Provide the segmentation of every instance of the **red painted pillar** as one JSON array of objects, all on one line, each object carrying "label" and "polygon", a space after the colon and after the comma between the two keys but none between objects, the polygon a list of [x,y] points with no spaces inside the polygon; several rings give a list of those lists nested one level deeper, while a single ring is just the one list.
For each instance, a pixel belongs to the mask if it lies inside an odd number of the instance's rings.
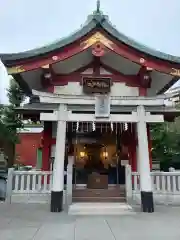
[{"label": "red painted pillar", "polygon": [[43,140],[42,159],[42,170],[45,171],[49,171],[50,169],[50,160],[49,162],[50,158],[51,149],[52,135],[52,122],[44,122]]},{"label": "red painted pillar", "polygon": [[148,143],[149,152],[149,156],[150,170],[152,170],[152,151],[151,153],[152,146],[152,142],[151,138],[150,127],[148,123],[147,125],[147,129]]}]

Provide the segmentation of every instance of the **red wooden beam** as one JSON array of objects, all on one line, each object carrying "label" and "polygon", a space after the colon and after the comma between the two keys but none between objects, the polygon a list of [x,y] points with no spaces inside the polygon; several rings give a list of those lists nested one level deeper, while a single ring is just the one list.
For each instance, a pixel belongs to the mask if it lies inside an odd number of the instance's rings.
[{"label": "red wooden beam", "polygon": [[[101,31],[102,36],[103,38],[101,43],[102,45],[104,40],[105,48],[113,52],[142,66],[148,67],[158,71],[176,76],[180,76],[180,64],[173,63],[169,61],[162,60],[146,54],[139,51],[109,36],[106,32]],[[84,38],[82,38],[70,45],[57,50],[56,52],[48,54],[44,56],[39,56],[35,58],[31,59],[25,59],[16,63],[14,68],[9,70],[22,72],[31,70],[36,69],[48,64],[52,64],[61,61],[63,61],[77,54],[86,50],[90,47],[94,47],[91,44],[86,46],[82,43],[91,38],[95,31],[89,33],[89,35]],[[107,43],[105,42],[110,40],[111,44]],[[97,42],[99,41],[97,38]]]}]

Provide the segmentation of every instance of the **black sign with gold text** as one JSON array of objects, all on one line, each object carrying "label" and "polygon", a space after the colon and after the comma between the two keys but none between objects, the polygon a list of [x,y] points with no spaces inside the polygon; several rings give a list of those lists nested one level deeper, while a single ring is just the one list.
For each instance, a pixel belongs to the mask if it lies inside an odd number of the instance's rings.
[{"label": "black sign with gold text", "polygon": [[83,80],[83,89],[85,93],[106,93],[110,92],[111,84],[111,78],[95,77],[84,77]]}]

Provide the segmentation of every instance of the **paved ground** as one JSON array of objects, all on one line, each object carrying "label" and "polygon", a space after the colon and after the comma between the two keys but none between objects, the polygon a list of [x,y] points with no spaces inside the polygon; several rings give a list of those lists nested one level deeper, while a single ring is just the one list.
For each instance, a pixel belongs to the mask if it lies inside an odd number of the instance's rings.
[{"label": "paved ground", "polygon": [[156,213],[150,214],[144,214],[137,211],[137,214],[126,216],[114,216],[103,217],[93,216],[81,217],[69,216],[65,213],[58,214],[56,213],[50,213],[47,205],[39,204],[14,204],[10,205],[0,204],[0,239],[5,240],[48,240],[112,240],[116,239],[121,240],[137,239],[154,240],[168,239],[175,240],[180,240],[180,208],[176,207],[159,207],[156,209]]}]

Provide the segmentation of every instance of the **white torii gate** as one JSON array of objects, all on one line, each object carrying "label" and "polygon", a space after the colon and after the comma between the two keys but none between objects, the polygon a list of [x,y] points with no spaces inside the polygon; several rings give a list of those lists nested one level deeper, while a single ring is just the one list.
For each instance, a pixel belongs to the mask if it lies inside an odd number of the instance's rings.
[{"label": "white torii gate", "polygon": [[58,212],[62,210],[64,182],[64,165],[66,133],[66,122],[132,122],[137,123],[137,130],[139,150],[139,165],[138,163],[139,168],[141,192],[141,196],[142,208],[144,212],[154,212],[153,201],[152,186],[151,181],[149,161],[149,152],[148,147],[147,128],[145,124],[155,122],[164,122],[164,116],[160,114],[158,115],[153,115],[149,112],[146,112],[144,106],[163,106],[165,98],[161,96],[152,98],[136,97],[109,97],[110,101],[109,102],[111,106],[116,105],[136,106],[138,111],[134,111],[130,114],[110,114],[110,105],[109,108],[109,113],[104,117],[97,117],[96,114],[83,114],[73,113],[67,109],[69,105],[95,105],[96,101],[96,97],[63,95],[33,91],[34,94],[40,96],[40,102],[47,103],[54,103],[59,104],[59,108],[52,113],[40,113],[40,120],[45,121],[57,121],[57,129],[56,144],[55,157],[53,171],[53,183],[51,197],[51,212]]}]

